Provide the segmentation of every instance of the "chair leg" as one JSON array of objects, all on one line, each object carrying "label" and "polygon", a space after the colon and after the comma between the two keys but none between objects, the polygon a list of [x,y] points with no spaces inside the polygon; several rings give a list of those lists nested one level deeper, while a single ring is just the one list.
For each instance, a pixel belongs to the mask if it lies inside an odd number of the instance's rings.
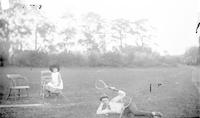
[{"label": "chair leg", "polygon": [[20,89],[18,89],[18,97],[20,100],[20,93],[21,93]]},{"label": "chair leg", "polygon": [[28,88],[26,88],[27,96],[28,97],[29,97],[29,93]]},{"label": "chair leg", "polygon": [[45,91],[44,84],[43,82],[41,86],[40,94],[42,98],[43,100],[45,96]]},{"label": "chair leg", "polygon": [[[14,98],[16,102],[16,97],[17,97],[16,91],[14,92]],[[15,89],[16,90],[16,89]]]},{"label": "chair leg", "polygon": [[9,97],[10,97],[12,89],[10,87],[9,93],[6,99],[7,101]]}]

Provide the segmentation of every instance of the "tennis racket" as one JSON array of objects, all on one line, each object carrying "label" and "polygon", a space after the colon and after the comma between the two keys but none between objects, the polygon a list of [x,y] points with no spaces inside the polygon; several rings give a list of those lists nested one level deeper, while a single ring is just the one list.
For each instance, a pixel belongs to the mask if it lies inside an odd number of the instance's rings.
[{"label": "tennis racket", "polygon": [[125,96],[127,97],[124,97],[122,101],[124,104],[124,108],[126,108],[130,105],[132,101],[132,97],[131,97]]},{"label": "tennis racket", "polygon": [[107,85],[103,80],[97,80],[95,83],[95,88],[99,90],[105,89],[109,87],[108,83]]},{"label": "tennis racket", "polygon": [[122,117],[126,108],[129,107],[129,106],[132,102],[132,97],[125,96],[127,97],[124,97],[122,101],[124,104],[124,106],[122,112],[120,113],[120,117],[118,118],[122,118]]}]

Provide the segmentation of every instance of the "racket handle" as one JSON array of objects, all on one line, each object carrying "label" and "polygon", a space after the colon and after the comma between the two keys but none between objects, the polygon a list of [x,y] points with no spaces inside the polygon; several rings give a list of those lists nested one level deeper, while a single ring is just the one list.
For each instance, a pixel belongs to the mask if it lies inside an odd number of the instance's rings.
[{"label": "racket handle", "polygon": [[106,86],[104,87],[109,89],[110,87],[108,85],[104,85]]},{"label": "racket handle", "polygon": [[109,89],[115,91],[120,91],[114,87],[108,87]]}]

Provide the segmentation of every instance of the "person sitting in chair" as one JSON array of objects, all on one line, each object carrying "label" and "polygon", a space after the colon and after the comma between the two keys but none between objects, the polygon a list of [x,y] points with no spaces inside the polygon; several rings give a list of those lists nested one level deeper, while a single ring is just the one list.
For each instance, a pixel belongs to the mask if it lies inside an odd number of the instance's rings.
[{"label": "person sitting in chair", "polygon": [[142,116],[151,118],[155,118],[156,116],[158,117],[162,117],[162,114],[159,112],[151,112],[138,110],[135,104],[131,101],[130,101],[131,103],[127,106],[125,108],[125,102],[124,104],[123,99],[126,95],[126,93],[124,91],[120,90],[118,90],[114,87],[108,87],[109,89],[115,91],[113,92],[117,92],[118,95],[110,100],[109,101],[109,97],[107,95],[103,95],[100,99],[100,103],[101,102],[96,112],[96,114],[102,114],[106,115],[113,114],[120,114],[121,117],[130,118],[132,118],[136,116]]},{"label": "person sitting in chair", "polygon": [[49,68],[49,69],[51,72],[51,78],[49,82],[47,82],[46,86],[45,84],[45,89],[49,94],[50,96],[51,94],[52,93],[61,93],[61,92],[63,88],[63,83],[61,75],[59,71],[60,71],[60,69],[59,65],[51,65]]}]

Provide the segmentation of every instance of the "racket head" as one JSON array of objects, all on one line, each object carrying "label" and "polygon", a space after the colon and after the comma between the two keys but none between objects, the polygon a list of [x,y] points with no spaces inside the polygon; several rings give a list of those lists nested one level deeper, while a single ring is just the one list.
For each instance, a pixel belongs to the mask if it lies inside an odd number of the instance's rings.
[{"label": "racket head", "polygon": [[101,90],[107,88],[109,86],[102,80],[97,80],[95,83],[95,87],[96,89]]},{"label": "racket head", "polygon": [[132,97],[128,96],[125,96],[122,101],[124,104],[124,106],[125,108],[129,106],[132,102]]}]

